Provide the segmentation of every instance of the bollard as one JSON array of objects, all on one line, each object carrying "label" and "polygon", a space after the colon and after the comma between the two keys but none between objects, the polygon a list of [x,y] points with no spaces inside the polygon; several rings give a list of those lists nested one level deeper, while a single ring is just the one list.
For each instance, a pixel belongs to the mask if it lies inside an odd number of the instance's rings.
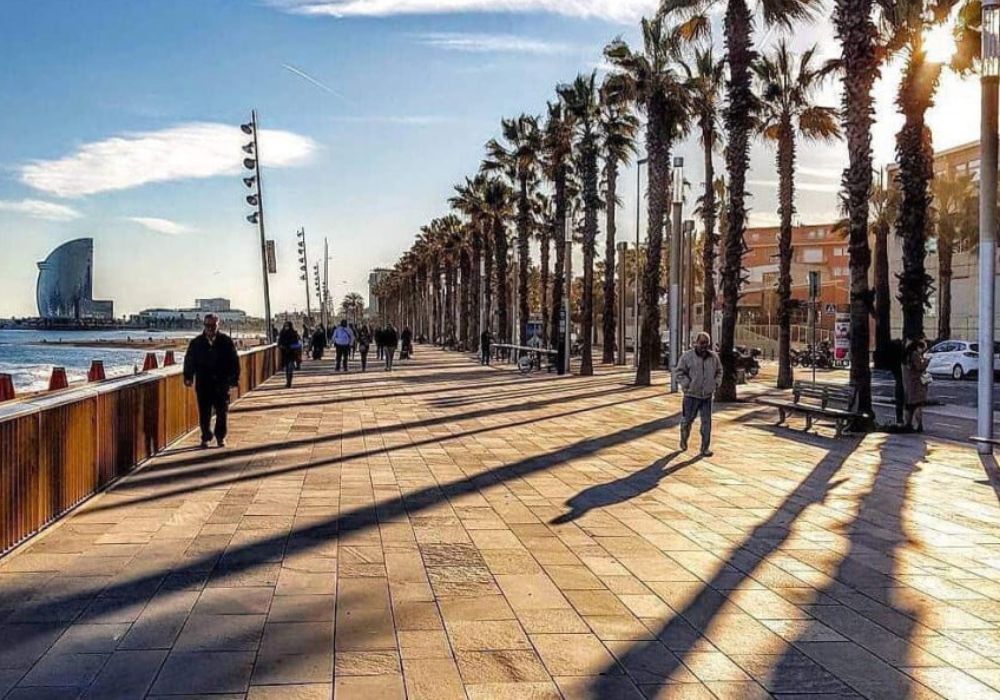
[{"label": "bollard", "polygon": [[11,374],[0,373],[0,402],[15,399],[15,392]]},{"label": "bollard", "polygon": [[172,366],[176,364],[174,350],[168,350],[165,352],[165,356],[163,364],[164,367]]},{"label": "bollard", "polygon": [[89,372],[88,370],[87,378],[88,382],[104,381],[106,377],[103,361],[99,360],[93,360]]},{"label": "bollard", "polygon": [[158,365],[156,356],[155,352],[148,352],[145,357],[142,369],[143,373],[144,372],[157,369]]},{"label": "bollard", "polygon": [[48,390],[51,391],[68,388],[68,381],[65,369],[64,367],[54,367],[50,379]]}]

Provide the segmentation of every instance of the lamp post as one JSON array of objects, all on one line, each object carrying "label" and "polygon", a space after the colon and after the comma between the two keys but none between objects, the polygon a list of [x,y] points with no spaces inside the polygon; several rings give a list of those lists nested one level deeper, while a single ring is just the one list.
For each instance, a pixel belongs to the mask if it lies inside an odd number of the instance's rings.
[{"label": "lamp post", "polygon": [[565,222],[565,262],[564,269],[565,275],[564,308],[566,323],[566,329],[564,339],[564,370],[566,374],[570,374],[571,366],[572,334],[571,305],[572,279],[572,233],[573,229],[572,216],[567,216]]},{"label": "lamp post", "polygon": [[633,366],[638,367],[640,324],[640,225],[640,219],[642,199],[641,194],[641,172],[642,166],[648,164],[648,157],[637,160],[637,170],[636,229],[634,287],[635,294],[634,307],[635,312],[633,342]]},{"label": "lamp post", "polygon": [[618,244],[618,256],[620,268],[618,276],[619,287],[618,296],[618,322],[617,327],[618,343],[616,365],[627,365],[625,335],[626,323],[625,319],[627,282],[626,281],[626,255],[628,247],[627,241],[620,241]]},{"label": "lamp post", "polygon": [[308,278],[308,265],[307,250],[304,227],[296,233],[298,239],[297,243],[298,247],[300,268],[301,274],[299,279],[305,283],[306,301],[306,312],[307,318],[311,318],[311,303]]},{"label": "lamp post", "polygon": [[695,220],[688,219],[683,222],[684,239],[686,246],[686,264],[687,276],[685,293],[686,301],[686,321],[684,325],[684,342],[683,347],[688,348],[691,343],[691,337],[694,321],[695,277],[694,253],[695,247]]},{"label": "lamp post", "polygon": [[486,290],[485,257],[481,256],[478,274],[479,274],[479,313],[478,334],[476,338],[478,343],[485,329],[485,294]]},{"label": "lamp post", "polygon": [[[997,0],[982,0],[981,110],[979,226],[979,350],[977,420],[978,436],[988,439],[993,438],[993,384],[994,304],[996,237],[996,205],[998,154],[998,85],[1000,81],[1000,5]],[[979,442],[977,449],[982,454],[991,454],[992,444]]]},{"label": "lamp post", "polygon": [[252,136],[252,141],[243,147],[243,151],[251,156],[243,159],[243,164],[246,169],[253,171],[253,175],[243,179],[245,185],[252,189],[256,183],[256,191],[247,196],[246,200],[249,205],[255,207],[255,212],[246,217],[249,222],[257,225],[259,230],[263,281],[264,307],[265,317],[265,336],[269,342],[273,342],[272,325],[269,289],[269,270],[267,254],[262,196],[262,186],[258,140],[258,128],[256,110],[251,110],[251,122],[241,125],[241,130],[246,134]]},{"label": "lamp post", "polygon": [[670,322],[669,337],[669,358],[671,382],[671,392],[676,393],[678,389],[678,381],[674,370],[678,361],[681,342],[680,279],[680,267],[682,251],[682,219],[683,177],[683,158],[675,157],[673,161],[672,206],[672,215],[670,245],[669,304],[669,318]]}]

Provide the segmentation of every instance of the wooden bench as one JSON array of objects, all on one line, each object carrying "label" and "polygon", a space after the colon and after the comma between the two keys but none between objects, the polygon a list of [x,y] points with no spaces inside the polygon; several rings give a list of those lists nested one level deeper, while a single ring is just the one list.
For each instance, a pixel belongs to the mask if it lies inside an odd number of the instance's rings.
[{"label": "wooden bench", "polygon": [[757,399],[757,403],[779,409],[779,419],[775,425],[783,425],[789,414],[796,413],[804,415],[806,422],[804,430],[810,430],[814,420],[822,419],[832,421],[835,427],[836,437],[840,437],[849,423],[864,416],[851,408],[855,405],[856,392],[853,387],[837,384],[816,382],[796,381],[793,386],[791,399],[765,397]]},{"label": "wooden bench", "polygon": [[975,444],[986,444],[990,445],[994,447],[1000,446],[1000,439],[996,438],[989,438],[978,436],[969,436],[969,441]]},{"label": "wooden bench", "polygon": [[552,372],[558,370],[556,365],[558,354],[557,350],[539,347],[523,346],[512,344],[495,343],[490,346],[495,360],[505,360],[509,363],[517,363],[523,355],[533,356],[536,368],[541,369],[541,360],[543,356],[548,358],[547,372]]}]

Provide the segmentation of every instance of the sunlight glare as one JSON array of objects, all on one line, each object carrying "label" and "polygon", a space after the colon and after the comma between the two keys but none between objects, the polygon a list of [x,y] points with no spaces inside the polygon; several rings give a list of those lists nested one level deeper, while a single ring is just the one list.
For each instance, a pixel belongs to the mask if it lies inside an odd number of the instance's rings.
[{"label": "sunlight glare", "polygon": [[933,26],[924,33],[924,48],[926,52],[928,61],[936,63],[948,63],[955,52],[955,41],[952,31],[951,22],[945,24]]}]

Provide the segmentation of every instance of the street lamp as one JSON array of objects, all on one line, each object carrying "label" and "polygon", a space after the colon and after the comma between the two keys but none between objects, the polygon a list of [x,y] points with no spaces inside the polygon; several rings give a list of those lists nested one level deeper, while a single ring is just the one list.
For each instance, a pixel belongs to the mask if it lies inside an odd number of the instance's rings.
[{"label": "street lamp", "polygon": [[307,248],[304,228],[302,228],[296,233],[299,258],[300,280],[305,283],[306,299],[306,307],[307,317],[311,319],[311,303],[309,290],[308,273],[308,265]]},{"label": "street lamp", "polygon": [[635,249],[634,294],[634,308],[635,312],[633,340],[633,365],[638,368],[639,348],[640,322],[639,318],[640,314],[640,219],[642,199],[641,192],[641,172],[642,166],[648,164],[648,157],[637,160],[636,236]]},{"label": "street lamp", "polygon": [[255,109],[251,114],[251,121],[240,126],[241,131],[245,134],[252,136],[252,140],[242,147],[242,151],[252,157],[243,158],[243,166],[254,174],[243,178],[243,182],[247,188],[252,189],[256,184],[256,191],[246,197],[246,203],[256,210],[246,218],[248,222],[258,226],[260,242],[263,284],[265,323],[265,336],[269,343],[273,341],[269,288],[269,275],[270,271],[265,234],[259,154],[257,118]]},{"label": "street lamp", "polygon": [[669,324],[669,358],[671,382],[671,393],[677,393],[678,383],[674,369],[678,362],[681,342],[680,277],[683,230],[682,232],[683,172],[683,157],[674,157],[673,162],[672,203],[672,213],[670,247],[669,294]]},{"label": "street lamp", "polygon": [[[980,437],[990,440],[993,436],[993,376],[995,259],[996,241],[996,205],[998,154],[998,101],[1000,81],[1000,7],[997,0],[983,0],[982,6],[980,181],[979,216],[979,349],[977,419],[977,432]],[[990,443],[984,442],[977,445],[980,454],[989,454],[993,451]]]},{"label": "street lamp", "polygon": [[565,322],[564,353],[564,372],[569,375],[571,368],[572,333],[571,308],[572,276],[572,253],[573,227],[572,216],[568,215],[565,220],[565,243],[565,282],[564,305]]}]

